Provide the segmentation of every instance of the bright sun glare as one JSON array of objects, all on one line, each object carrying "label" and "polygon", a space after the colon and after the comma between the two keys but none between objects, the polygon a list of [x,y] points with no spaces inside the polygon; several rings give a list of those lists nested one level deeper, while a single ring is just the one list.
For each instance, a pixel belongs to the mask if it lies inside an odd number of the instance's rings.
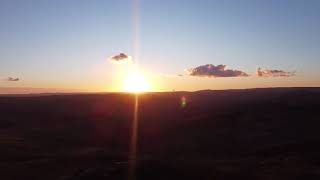
[{"label": "bright sun glare", "polygon": [[128,77],[125,79],[123,89],[124,92],[130,92],[137,93],[146,92],[151,90],[151,88],[150,84],[146,79],[140,72],[136,70],[131,73],[129,73]]}]

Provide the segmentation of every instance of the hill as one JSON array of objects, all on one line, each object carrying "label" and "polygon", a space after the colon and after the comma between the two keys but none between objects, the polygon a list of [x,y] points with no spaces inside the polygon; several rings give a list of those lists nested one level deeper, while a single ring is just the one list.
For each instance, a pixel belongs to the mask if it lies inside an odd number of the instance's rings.
[{"label": "hill", "polygon": [[[137,179],[273,179],[285,180],[300,179],[320,179],[320,173],[320,110],[320,88],[272,88],[268,89],[257,89],[214,91],[150,93],[140,94],[138,98],[138,126],[136,170]],[[0,96],[0,175],[3,180],[25,179],[70,180],[127,179],[130,164],[128,160],[134,114],[135,94],[112,93],[110,94],[50,94],[38,96]],[[182,96],[185,102],[182,106]]]}]

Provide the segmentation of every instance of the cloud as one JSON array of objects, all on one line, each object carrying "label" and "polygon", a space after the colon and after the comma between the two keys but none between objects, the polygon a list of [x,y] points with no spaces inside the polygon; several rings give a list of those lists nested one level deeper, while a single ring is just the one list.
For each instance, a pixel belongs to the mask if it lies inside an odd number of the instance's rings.
[{"label": "cloud", "polygon": [[9,77],[4,80],[8,81],[19,81],[21,79],[17,78]]},{"label": "cloud", "polygon": [[110,61],[116,63],[118,63],[131,62],[132,60],[131,56],[129,56],[123,53],[121,53],[119,54],[114,56],[110,58]]},{"label": "cloud", "polygon": [[177,78],[185,76],[182,74],[167,74],[161,73],[160,75],[167,78]]},{"label": "cloud", "polygon": [[274,70],[264,69],[264,70],[260,68],[258,68],[256,74],[257,72],[257,76],[262,77],[286,77],[295,76],[295,71],[289,72],[288,72],[281,70]]},{"label": "cloud", "polygon": [[249,76],[248,74],[244,72],[239,70],[225,69],[226,65],[219,65],[215,66],[211,64],[207,64],[205,65],[199,66],[195,68],[188,69],[187,71],[190,76],[210,77],[244,77]]}]

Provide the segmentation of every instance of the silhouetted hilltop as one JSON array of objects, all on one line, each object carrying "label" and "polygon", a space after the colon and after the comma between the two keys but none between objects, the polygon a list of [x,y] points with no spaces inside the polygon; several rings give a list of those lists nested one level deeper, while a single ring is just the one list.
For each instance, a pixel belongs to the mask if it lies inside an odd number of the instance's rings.
[{"label": "silhouetted hilltop", "polygon": [[[269,88],[265,89],[225,90],[214,91],[208,90],[193,92],[177,92],[145,93],[139,95],[139,106],[137,179],[272,179],[319,179],[320,141],[320,88]],[[135,95],[126,93],[106,93],[104,94],[48,94],[44,96],[0,97],[0,171],[1,179],[62,179],[66,180],[81,179],[126,179],[128,170],[128,156],[135,100]],[[185,100],[185,105],[182,105],[182,96]]]}]

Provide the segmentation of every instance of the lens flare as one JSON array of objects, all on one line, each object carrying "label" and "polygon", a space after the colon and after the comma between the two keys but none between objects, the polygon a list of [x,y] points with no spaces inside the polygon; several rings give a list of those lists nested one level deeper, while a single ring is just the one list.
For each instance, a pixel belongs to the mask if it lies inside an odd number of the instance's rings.
[{"label": "lens flare", "polygon": [[187,100],[186,97],[182,96],[184,97],[181,97],[181,107],[184,108],[185,108],[187,104]]},{"label": "lens flare", "polygon": [[139,104],[139,94],[135,94],[134,109],[133,119],[131,133],[130,141],[129,158],[129,159],[128,179],[131,180],[137,179],[135,177],[136,166],[137,160],[137,146],[138,136],[137,138],[138,132],[138,122]]}]

